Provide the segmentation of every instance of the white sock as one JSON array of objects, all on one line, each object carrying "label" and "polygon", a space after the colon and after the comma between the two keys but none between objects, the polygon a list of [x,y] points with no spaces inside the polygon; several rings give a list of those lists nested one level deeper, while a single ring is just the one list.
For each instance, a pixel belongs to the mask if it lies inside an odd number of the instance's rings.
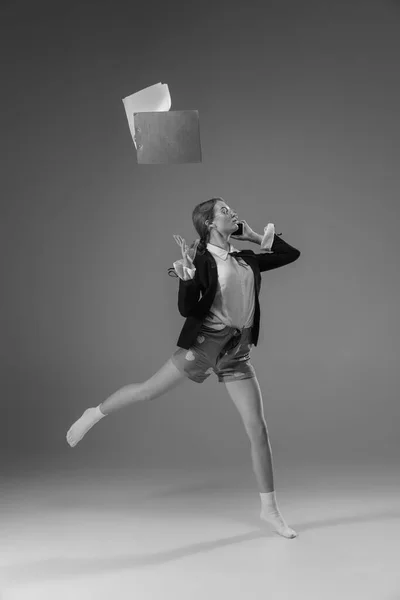
[{"label": "white sock", "polygon": [[277,505],[275,491],[270,492],[261,492],[260,495],[262,507],[260,517],[273,526],[277,533],[278,533],[284,537],[293,538],[297,536],[297,533],[287,525],[281,514]]},{"label": "white sock", "polygon": [[102,413],[100,409],[100,405],[93,408],[89,408],[85,410],[81,417],[73,424],[67,433],[66,438],[69,445],[73,447],[78,443],[91,428],[95,424],[102,418],[107,415]]}]

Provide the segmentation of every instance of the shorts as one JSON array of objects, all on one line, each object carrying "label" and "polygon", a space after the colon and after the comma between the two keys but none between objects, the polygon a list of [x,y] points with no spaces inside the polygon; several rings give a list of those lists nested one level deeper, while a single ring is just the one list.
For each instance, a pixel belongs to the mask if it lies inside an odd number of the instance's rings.
[{"label": "shorts", "polygon": [[251,328],[240,330],[234,327],[226,326],[223,330],[218,330],[202,325],[195,342],[189,349],[178,348],[171,357],[173,364],[192,381],[201,383],[210,376],[212,372],[216,373],[219,382],[227,382],[256,377],[254,367],[250,364],[251,340]]}]

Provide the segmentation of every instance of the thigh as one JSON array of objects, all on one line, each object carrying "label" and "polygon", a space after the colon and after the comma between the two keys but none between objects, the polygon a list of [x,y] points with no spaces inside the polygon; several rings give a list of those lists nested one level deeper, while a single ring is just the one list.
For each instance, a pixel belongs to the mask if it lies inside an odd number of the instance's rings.
[{"label": "thigh", "polygon": [[170,357],[167,362],[151,377],[141,384],[141,389],[146,399],[150,399],[158,397],[173,388],[186,379],[184,374],[176,367]]},{"label": "thigh", "polygon": [[217,361],[216,368],[216,372],[219,382],[227,383],[238,380],[245,380],[256,376],[254,368],[250,361],[251,344],[248,339],[242,339],[238,345],[230,350]]},{"label": "thigh", "polygon": [[250,378],[233,381],[225,382],[226,387],[229,395],[233,401],[240,415],[247,430],[253,429],[256,427],[266,427],[263,406],[261,390],[257,377],[255,376]]}]

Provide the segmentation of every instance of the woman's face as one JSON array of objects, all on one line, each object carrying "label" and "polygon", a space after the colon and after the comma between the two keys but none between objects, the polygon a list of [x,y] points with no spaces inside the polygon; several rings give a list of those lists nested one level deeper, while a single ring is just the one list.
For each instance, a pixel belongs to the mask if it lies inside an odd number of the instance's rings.
[{"label": "woman's face", "polygon": [[237,231],[238,227],[237,223],[238,219],[237,213],[232,209],[222,200],[218,200],[214,207],[214,212],[213,227],[210,229],[214,228],[217,229],[220,233],[231,234]]}]

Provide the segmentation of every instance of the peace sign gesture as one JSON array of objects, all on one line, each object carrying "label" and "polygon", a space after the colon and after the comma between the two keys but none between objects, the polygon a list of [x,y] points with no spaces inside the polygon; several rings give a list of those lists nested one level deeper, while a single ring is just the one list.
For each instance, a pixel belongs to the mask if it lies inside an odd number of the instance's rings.
[{"label": "peace sign gesture", "polygon": [[194,243],[193,247],[189,248],[186,243],[185,239],[178,235],[173,235],[174,239],[181,248],[182,255],[183,259],[183,265],[188,268],[194,268],[193,260],[194,260],[197,250],[198,245],[200,240],[197,239]]}]

